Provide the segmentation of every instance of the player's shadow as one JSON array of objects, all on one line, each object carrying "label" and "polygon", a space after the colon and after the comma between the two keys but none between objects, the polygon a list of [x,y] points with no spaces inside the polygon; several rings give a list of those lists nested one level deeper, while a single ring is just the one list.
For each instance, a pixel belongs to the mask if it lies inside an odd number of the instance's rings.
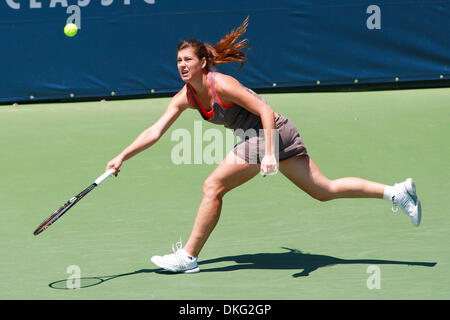
[{"label": "player's shadow", "polygon": [[[320,268],[346,264],[360,264],[381,265],[385,264],[394,265],[423,266],[421,267],[433,267],[438,263],[432,262],[398,261],[390,260],[368,259],[345,259],[337,258],[332,256],[304,253],[298,250],[282,247],[287,252],[275,253],[268,253],[246,254],[233,256],[229,256],[206,260],[198,263],[201,265],[201,272],[224,272],[248,269],[255,270],[289,270],[300,271],[291,275],[294,277],[302,277],[307,276],[312,272]],[[206,268],[206,264],[234,261],[236,264],[220,267]]]},{"label": "player's shadow", "polygon": [[50,288],[57,289],[69,290],[74,289],[79,289],[91,287],[99,285],[104,283],[108,281],[114,280],[119,278],[131,276],[139,274],[145,274],[149,273],[158,272],[163,269],[158,268],[156,269],[142,269],[131,272],[113,275],[99,276],[86,277],[76,278],[71,278],[55,281],[48,285]]},{"label": "player's shadow", "polygon": [[[332,256],[304,253],[299,250],[281,247],[287,251],[278,253],[267,253],[247,254],[221,257],[198,262],[202,273],[209,272],[226,272],[240,270],[291,270],[298,271],[291,275],[294,277],[303,277],[320,268],[337,265],[352,264],[360,264],[381,265],[385,264],[394,265],[402,265],[428,267],[434,267],[437,263],[433,262],[398,261],[390,260],[366,259],[345,259],[337,258]],[[52,282],[48,286],[54,289],[61,289],[86,288],[96,286],[115,279],[142,274],[158,273],[159,274],[174,274],[157,267],[156,269],[143,269],[131,272],[113,275],[105,276],[82,277],[77,279],[65,279]],[[234,264],[221,267],[207,267],[205,266],[222,262],[234,262]]]}]

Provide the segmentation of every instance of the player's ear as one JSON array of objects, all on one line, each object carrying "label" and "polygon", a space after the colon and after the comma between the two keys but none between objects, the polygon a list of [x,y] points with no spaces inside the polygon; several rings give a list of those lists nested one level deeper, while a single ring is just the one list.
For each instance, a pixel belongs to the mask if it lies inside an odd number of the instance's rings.
[{"label": "player's ear", "polygon": [[207,62],[206,57],[204,57],[202,58],[201,67],[202,69],[206,68]]}]

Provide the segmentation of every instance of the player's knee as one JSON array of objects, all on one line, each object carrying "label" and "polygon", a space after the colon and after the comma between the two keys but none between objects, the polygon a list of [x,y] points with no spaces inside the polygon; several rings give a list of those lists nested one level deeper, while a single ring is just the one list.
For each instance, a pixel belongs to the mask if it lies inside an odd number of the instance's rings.
[{"label": "player's knee", "polygon": [[313,198],[321,202],[325,202],[334,199],[331,194],[325,191],[323,192],[319,192],[310,194]]},{"label": "player's knee", "polygon": [[339,192],[338,187],[335,182],[331,180],[313,196],[316,199],[322,202],[324,202],[332,200],[337,198],[338,192]]},{"label": "player's knee", "polygon": [[205,181],[203,185],[203,197],[214,199],[221,199],[225,193],[225,189],[221,181],[213,177],[208,177]]},{"label": "player's knee", "polygon": [[324,202],[332,200],[336,198],[336,193],[337,191],[333,183],[333,181],[329,181],[329,183],[328,183],[322,187],[309,193],[313,198],[321,202]]}]

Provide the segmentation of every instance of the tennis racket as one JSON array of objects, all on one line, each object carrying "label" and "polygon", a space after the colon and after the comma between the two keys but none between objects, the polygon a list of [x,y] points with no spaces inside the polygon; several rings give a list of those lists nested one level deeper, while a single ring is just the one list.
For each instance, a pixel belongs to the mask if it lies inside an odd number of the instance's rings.
[{"label": "tennis racket", "polygon": [[77,195],[69,200],[60,207],[52,214],[39,225],[33,233],[35,235],[39,234],[45,230],[57,220],[71,208],[79,201],[91,191],[107,179],[114,173],[114,169],[110,169],[96,179],[94,183],[93,183]]}]

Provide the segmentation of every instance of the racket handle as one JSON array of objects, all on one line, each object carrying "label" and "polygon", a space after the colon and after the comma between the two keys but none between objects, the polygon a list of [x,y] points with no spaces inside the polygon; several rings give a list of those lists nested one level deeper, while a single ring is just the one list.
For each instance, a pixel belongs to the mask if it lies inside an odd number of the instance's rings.
[{"label": "racket handle", "polygon": [[95,180],[96,185],[98,185],[100,184],[110,177],[115,171],[114,169],[110,169],[107,171]]}]

